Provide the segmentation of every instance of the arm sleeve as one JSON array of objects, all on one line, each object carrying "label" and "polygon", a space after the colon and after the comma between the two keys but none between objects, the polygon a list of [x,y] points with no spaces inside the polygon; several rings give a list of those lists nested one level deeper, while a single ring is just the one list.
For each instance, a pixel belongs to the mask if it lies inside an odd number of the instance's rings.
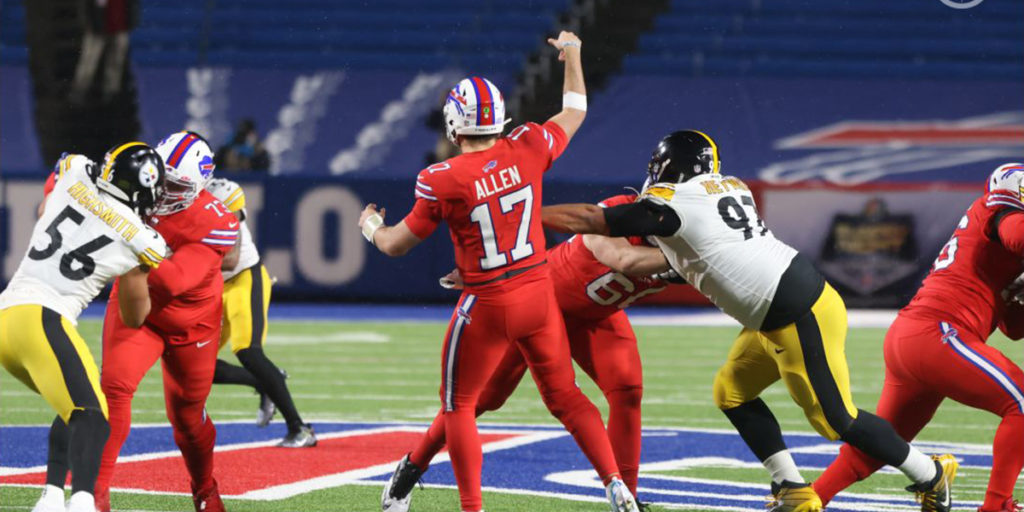
[{"label": "arm sleeve", "polygon": [[212,269],[219,269],[223,257],[217,250],[203,243],[190,243],[181,247],[169,258],[163,260],[157,269],[151,272],[149,279],[150,284],[164,290],[173,297],[181,295],[199,286],[205,285],[206,276],[210,275]]},{"label": "arm sleeve", "polygon": [[679,230],[682,224],[678,214],[669,206],[648,200],[643,200],[636,202],[603,209],[603,214],[611,236],[619,237],[624,236],[670,236]]},{"label": "arm sleeve", "polygon": [[417,177],[414,193],[416,200],[412,210],[403,220],[414,235],[421,239],[427,238],[437,227],[443,218],[441,205],[430,179],[430,174],[428,170],[423,170]]},{"label": "arm sleeve", "polygon": [[229,215],[218,219],[218,224],[205,235],[201,240],[202,244],[208,246],[221,256],[226,255],[237,244],[239,237],[239,222],[234,215]]},{"label": "arm sleeve", "polygon": [[556,123],[549,121],[540,126],[541,132],[550,155],[552,162],[562,155],[568,144],[568,139],[563,129]]},{"label": "arm sleeve", "polygon": [[997,231],[1000,242],[1005,248],[1018,256],[1024,257],[1024,212],[1015,212],[1007,214],[999,218]]},{"label": "arm sleeve", "polygon": [[56,177],[57,177],[55,172],[51,172],[46,181],[44,185],[43,193],[44,198],[48,196],[55,189],[56,183]]}]

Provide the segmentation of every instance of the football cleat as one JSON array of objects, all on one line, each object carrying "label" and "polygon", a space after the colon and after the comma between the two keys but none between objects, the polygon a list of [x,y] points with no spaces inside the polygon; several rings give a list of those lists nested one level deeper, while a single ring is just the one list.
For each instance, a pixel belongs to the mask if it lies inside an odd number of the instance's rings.
[{"label": "football cleat", "polygon": [[410,461],[408,453],[397,465],[393,474],[384,487],[381,499],[381,508],[383,512],[408,512],[413,488],[425,472]]},{"label": "football cleat", "polygon": [[[276,411],[276,406],[267,394],[263,393],[259,393],[260,397],[260,403],[258,411],[258,415],[256,423],[258,427],[266,427],[271,421]],[[279,368],[278,370],[285,380],[288,378],[288,373],[284,370]]]},{"label": "football cleat", "polygon": [[260,400],[256,425],[261,428],[267,426],[271,421],[276,412],[276,406],[266,393],[259,393]]},{"label": "football cleat", "polygon": [[65,496],[63,489],[52,485],[46,485],[39,499],[30,512],[65,512],[65,504],[64,500]]},{"label": "football cleat", "polygon": [[610,512],[640,512],[635,499],[623,481],[618,478],[613,478],[610,483],[606,486],[606,494],[610,507]]},{"label": "football cleat", "polygon": [[311,425],[307,424],[302,426],[296,432],[289,432],[287,436],[276,446],[288,448],[300,448],[315,447],[317,444],[317,439]]},{"label": "football cleat", "polygon": [[906,487],[908,491],[915,493],[917,502],[921,504],[921,512],[949,512],[952,508],[951,487],[956,475],[959,465],[955,457],[950,454],[932,457],[936,464],[937,474],[933,481],[923,484],[916,484]]},{"label": "football cleat", "polygon": [[768,497],[769,502],[767,506],[770,512],[820,512],[824,509],[820,498],[808,483],[796,483],[784,480],[781,484],[772,483],[771,488],[772,495]]},{"label": "football cleat", "polygon": [[96,512],[97,510],[94,497],[91,493],[80,491],[72,495],[67,504],[66,512]]},{"label": "football cleat", "polygon": [[194,482],[192,488],[194,506],[196,512],[227,512],[220,497],[216,480],[213,480],[212,484],[197,491]]}]

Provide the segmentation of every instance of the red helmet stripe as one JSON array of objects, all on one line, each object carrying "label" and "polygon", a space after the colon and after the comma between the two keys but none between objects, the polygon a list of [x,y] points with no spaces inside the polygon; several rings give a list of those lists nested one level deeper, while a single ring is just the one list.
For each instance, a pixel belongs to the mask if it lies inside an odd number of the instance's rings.
[{"label": "red helmet stripe", "polygon": [[180,163],[183,157],[192,144],[199,139],[193,134],[189,133],[176,145],[167,161],[167,164],[173,167],[177,167]]},{"label": "red helmet stripe", "polygon": [[477,126],[488,125],[493,125],[495,122],[493,97],[486,81],[478,77],[470,77],[477,97]]}]

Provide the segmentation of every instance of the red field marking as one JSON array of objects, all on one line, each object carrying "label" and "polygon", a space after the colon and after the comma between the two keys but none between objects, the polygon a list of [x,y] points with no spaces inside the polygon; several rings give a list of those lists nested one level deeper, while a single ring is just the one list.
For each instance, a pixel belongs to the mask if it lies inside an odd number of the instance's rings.
[{"label": "red field marking", "polygon": [[[422,434],[413,432],[396,431],[352,436],[321,440],[317,447],[309,449],[295,449],[272,447],[248,448],[215,453],[215,473],[222,495],[235,495],[275,486],[289,484],[323,476],[385,464],[400,459],[416,445]],[[118,463],[113,480],[113,488],[176,493],[190,493],[189,482],[180,454],[156,459]],[[0,483],[40,485],[46,481],[44,472],[0,477]],[[500,434],[480,433],[482,443],[496,442],[524,435],[512,433]]]}]

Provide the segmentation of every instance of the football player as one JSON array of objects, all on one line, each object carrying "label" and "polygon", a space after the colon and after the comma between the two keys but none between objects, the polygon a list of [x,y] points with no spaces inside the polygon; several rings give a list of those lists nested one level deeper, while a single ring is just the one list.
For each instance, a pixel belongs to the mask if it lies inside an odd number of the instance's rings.
[{"label": "football player", "polygon": [[887,422],[853,405],[844,348],[847,327],[846,308],[841,298],[802,254],[775,238],[759,216],[749,188],[737,178],[721,175],[718,145],[707,134],[692,130],[671,133],[658,144],[649,163],[647,179],[640,201],[604,209],[585,204],[552,206],[544,218],[546,226],[560,231],[639,236],[653,235],[673,270],[744,326],[713,384],[714,400],[772,476],[772,508],[775,512],[819,512],[823,507],[821,500],[801,476],[783,440],[779,424],[759,395],[769,385],[781,379],[816,431],[830,440],[842,439],[905,473],[915,483],[907,489],[916,492],[924,510],[948,512],[951,506],[950,488],[958,466],[953,455],[929,458],[908,444]]},{"label": "football player", "polygon": [[[1024,339],[1024,310],[1016,293],[1003,293],[1024,270],[1024,164],[1014,163],[998,167],[989,179],[987,192],[971,204],[912,301],[902,309],[885,337],[886,374],[877,414],[891,422],[903,439],[912,439],[924,428],[946,396],[966,405],[991,412],[1002,418],[993,441],[993,467],[981,512],[1015,512],[1021,510],[1011,495],[1024,464],[1024,371],[997,349],[984,343],[998,326],[1010,339]],[[839,456],[813,486],[826,504],[837,493],[877,471],[884,462],[848,445],[842,446]]]},{"label": "football player", "polygon": [[83,155],[64,155],[57,165],[55,182],[32,234],[26,255],[6,288],[0,295],[0,365],[31,389],[39,393],[59,413],[51,428],[50,458],[60,460],[60,470],[49,473],[43,494],[33,510],[37,512],[64,512],[64,485],[69,467],[72,475],[72,495],[65,510],[77,512],[95,512],[94,489],[103,445],[109,434],[107,404],[93,357],[75,327],[80,313],[112,279],[120,275],[125,290],[114,307],[117,315],[128,325],[141,325],[151,308],[147,285],[147,272],[161,263],[168,249],[162,237],[147,226],[143,219],[150,214],[162,189],[164,164],[153,149],[139,142],[117,147],[106,154],[102,174],[95,171],[95,164]]},{"label": "football player", "polygon": [[180,132],[167,137],[155,148],[166,164],[166,186],[150,223],[165,237],[174,254],[148,277],[154,310],[139,329],[123,323],[113,307],[122,290],[121,282],[114,285],[104,320],[101,386],[107,397],[110,412],[111,434],[105,448],[97,483],[97,500],[104,512],[109,511],[109,489],[117,456],[130,429],[132,397],[141,379],[157,360],[161,358],[166,410],[190,477],[194,505],[197,512],[222,512],[224,508],[212,471],[216,430],[204,407],[213,379],[220,336],[223,283],[220,270],[229,252],[237,259],[238,220],[203,187],[213,172],[213,153],[202,137],[190,132]]},{"label": "football player", "polygon": [[[601,389],[609,405],[607,430],[623,481],[636,498],[641,444],[641,400],[643,392],[641,362],[636,338],[624,309],[639,299],[665,290],[668,282],[650,275],[668,265],[660,250],[647,244],[639,237],[613,238],[596,235],[585,235],[571,238],[548,252],[557,302],[566,326],[572,357]],[[445,445],[444,416],[439,414],[416,448],[400,462],[382,494],[382,509],[386,512],[404,512],[408,510],[412,489],[427,468],[431,460]],[[527,369],[526,361],[515,345],[510,345],[479,398],[476,415],[499,409],[520,383]],[[605,207],[634,202],[636,195],[619,195],[602,201],[599,205]],[[463,289],[461,276],[457,269],[444,278],[447,287]]]},{"label": "football player", "polygon": [[475,420],[478,398],[511,343],[523,352],[545,404],[575,438],[606,486],[606,494],[614,512],[636,511],[636,502],[622,480],[599,411],[576,386],[567,339],[549,272],[540,215],[543,174],[560,155],[584,120],[586,107],[579,38],[564,31],[548,42],[559,49],[565,64],[563,110],[542,125],[526,123],[502,137],[506,108],[500,92],[491,82],[475,76],[462,80],[448,94],[443,109],[447,138],[461,148],[461,154],[419,172],[415,187],[416,202],[411,213],[394,226],[384,226],[382,210],[378,213],[374,204],[367,205],[358,221],[367,239],[388,256],[402,256],[432,233],[442,221],[447,221],[465,288],[450,321],[443,350],[441,395],[448,446],[464,512],[482,511],[481,481],[482,451]]},{"label": "football player", "polygon": [[260,394],[260,405],[257,423],[260,428],[270,423],[276,408],[280,410],[286,421],[289,433],[277,446],[286,447],[315,447],[317,440],[311,426],[303,422],[295,406],[285,381],[286,374],[272,363],[263,351],[267,330],[272,281],[260,258],[258,251],[246,223],[245,196],[243,189],[233,181],[221,178],[209,180],[205,188],[239,220],[239,255],[236,264],[224,269],[223,317],[220,346],[230,343],[232,351],[243,366],[236,366],[218,358],[213,383],[218,384],[242,384],[255,388]]}]

